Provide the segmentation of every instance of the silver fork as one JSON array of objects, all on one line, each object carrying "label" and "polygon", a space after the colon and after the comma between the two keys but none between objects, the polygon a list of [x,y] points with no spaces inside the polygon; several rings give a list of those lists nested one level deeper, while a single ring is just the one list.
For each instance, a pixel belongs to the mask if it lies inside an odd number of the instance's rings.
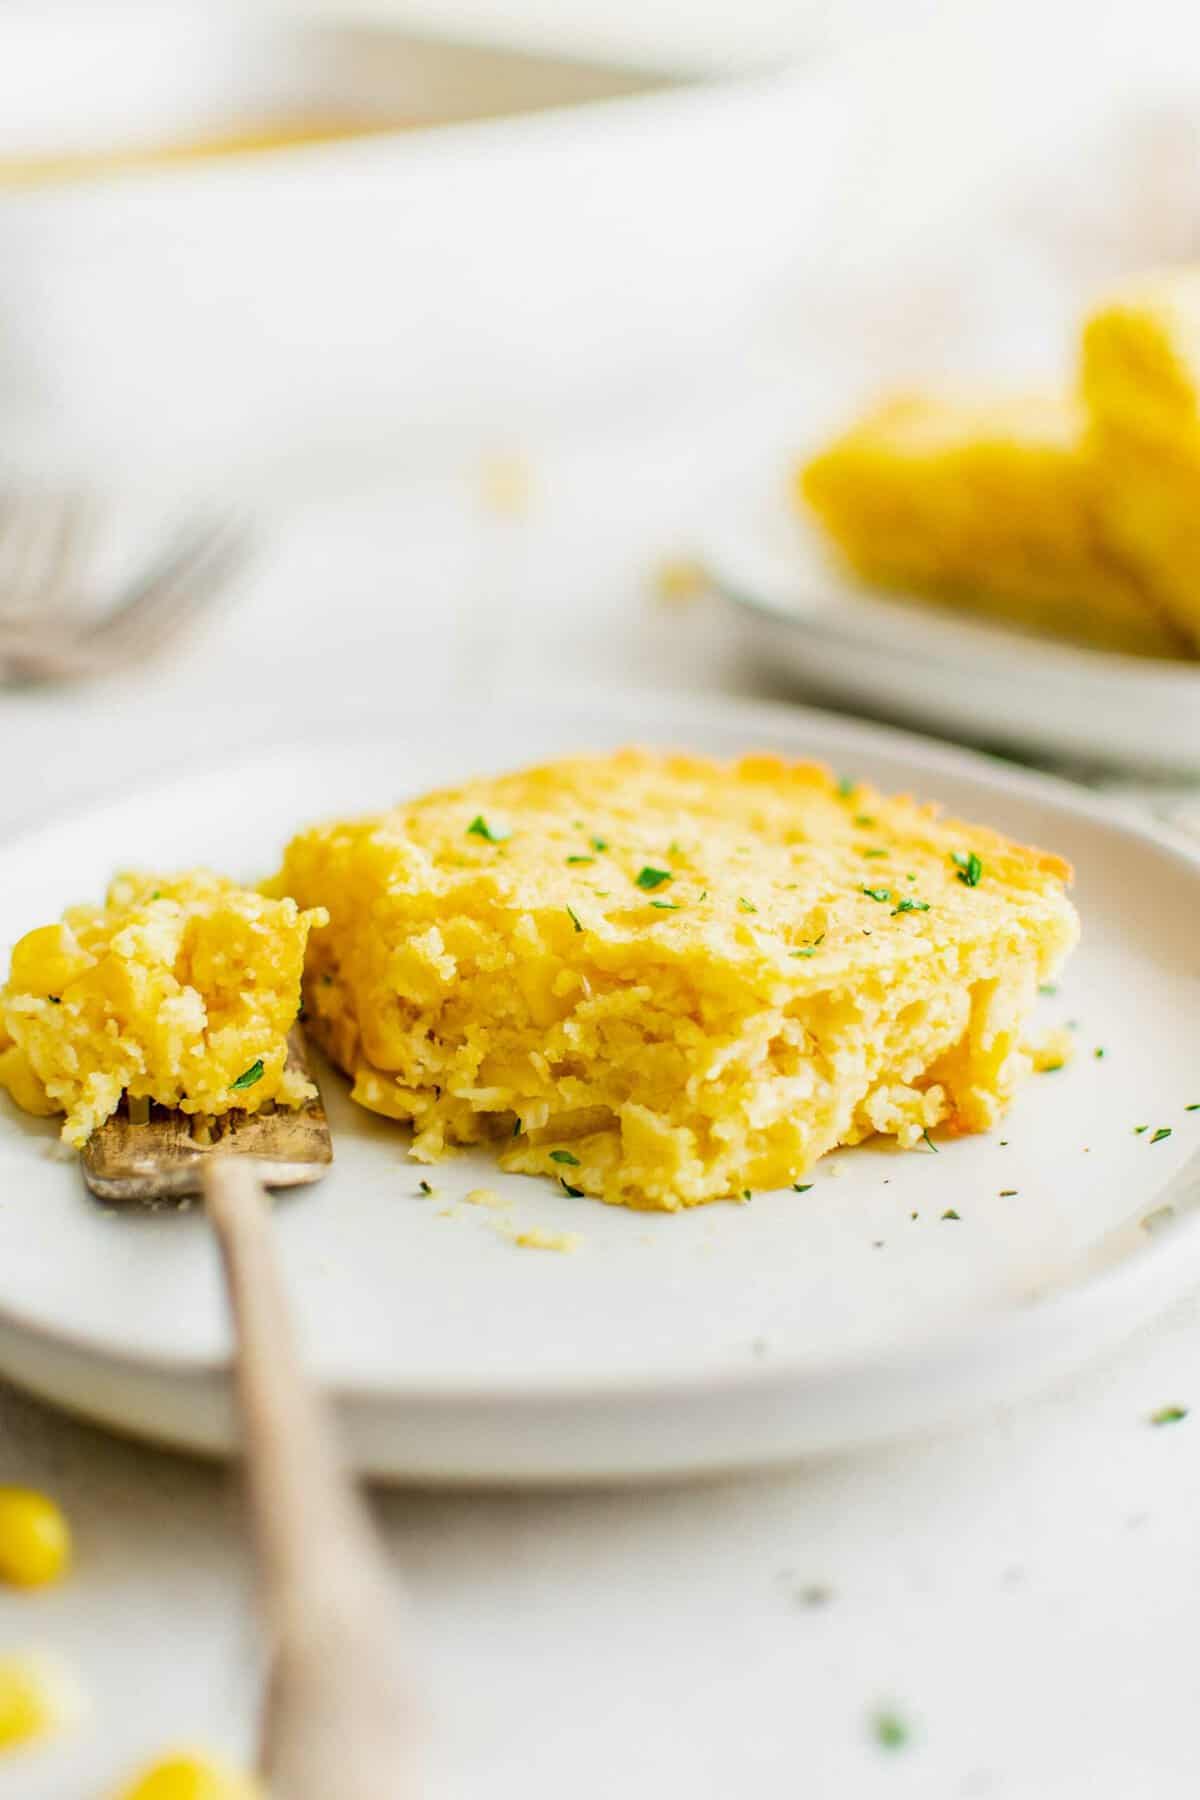
[{"label": "silver fork", "polygon": [[82,582],[96,527],[96,508],[83,496],[0,497],[0,683],[14,684],[78,679],[102,674],[145,659],[173,637],[213,601],[245,561],[251,545],[246,525],[230,516],[189,520],[174,533],[155,558],[99,611],[86,605]]}]

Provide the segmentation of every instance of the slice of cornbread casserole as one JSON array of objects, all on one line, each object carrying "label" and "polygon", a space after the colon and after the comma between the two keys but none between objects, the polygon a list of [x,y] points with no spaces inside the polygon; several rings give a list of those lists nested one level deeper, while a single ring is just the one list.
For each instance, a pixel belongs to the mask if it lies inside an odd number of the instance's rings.
[{"label": "slice of cornbread casserole", "polygon": [[414,1125],[413,1154],[428,1162],[450,1145],[495,1138],[505,1168],[557,1177],[565,1187],[636,1207],[672,1209],[795,1181],[826,1151],[880,1131],[911,1145],[939,1123],[964,1133],[993,1125],[1030,1067],[1021,1029],[1038,990],[1077,940],[1077,917],[1065,894],[1068,865],[976,827],[938,819],[934,810],[835,780],[825,769],[756,755],[728,766],[683,755],[631,751],[570,760],[429,795],[376,818],[314,827],[293,839],[273,888],[331,916],[310,947],[305,982],[309,1029],[352,1078],[361,1104]]},{"label": "slice of cornbread casserole", "polygon": [[116,1110],[124,1093],[200,1115],[259,1110],[267,1101],[296,1106],[316,1092],[304,1078],[285,1068],[287,1033],[297,1017],[305,947],[310,929],[323,923],[321,909],[302,913],[292,899],[272,900],[202,869],[175,876],[124,873],[113,880],[104,905],[69,908],[61,922],[31,930],[14,946],[8,983],[0,990],[0,1083],[25,1110],[42,1115],[66,1113],[62,1137],[77,1147]]},{"label": "slice of cornbread casserole", "polygon": [[1187,651],[1186,638],[1146,593],[1105,537],[1095,467],[1083,448],[1083,415],[1064,397],[1039,394],[960,399],[915,393],[892,397],[873,408],[796,472],[796,497],[811,509],[845,562],[864,580],[1019,625],[1040,634],[1130,653],[1168,656]]},{"label": "slice of cornbread casserole", "polygon": [[1185,637],[1193,652],[1200,652],[1200,267],[1193,266],[1139,278],[1116,291],[1090,316],[1083,330],[1080,385],[1089,420],[1087,443],[1104,513],[1105,531],[1146,589]]}]

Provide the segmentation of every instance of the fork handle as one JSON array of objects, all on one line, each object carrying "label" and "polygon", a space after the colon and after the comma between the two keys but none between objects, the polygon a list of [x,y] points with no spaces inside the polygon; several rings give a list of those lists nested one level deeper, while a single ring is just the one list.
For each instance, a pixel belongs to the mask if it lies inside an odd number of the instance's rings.
[{"label": "fork handle", "polygon": [[274,1800],[403,1800],[414,1793],[417,1710],[400,1652],[401,1626],[392,1591],[394,1581],[359,1497],[336,1451],[329,1421],[300,1361],[270,1228],[269,1201],[246,1158],[217,1154],[206,1164],[206,1208],[220,1247],[235,1334],[235,1382],[270,1664],[260,1761]]}]

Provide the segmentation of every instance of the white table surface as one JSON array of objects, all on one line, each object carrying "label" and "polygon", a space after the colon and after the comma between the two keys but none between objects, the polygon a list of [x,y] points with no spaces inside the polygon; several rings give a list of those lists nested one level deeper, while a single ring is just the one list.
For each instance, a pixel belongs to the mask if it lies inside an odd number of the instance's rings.
[{"label": "white table surface", "polygon": [[[1200,1485],[1200,1305],[1191,1301],[1073,1385],[931,1441],[764,1478],[685,1488],[560,1494],[380,1493],[377,1514],[415,1602],[414,1655],[426,1674],[434,1723],[427,1792],[438,1800],[572,1800],[887,1795],[1170,1800],[1194,1793],[1194,1620],[1200,1586],[1195,1495]],[[723,618],[662,609],[645,592],[653,559],[686,539],[680,448],[642,446],[635,458],[612,446],[535,469],[535,500],[526,520],[500,519],[479,504],[477,471],[316,506],[284,523],[255,574],[170,664],[85,690],[0,695],[0,830],[185,759],[210,760],[284,731],[387,712],[402,719],[407,694],[439,684],[449,696],[533,675],[555,690],[588,680],[754,692]],[[242,1753],[249,1745],[258,1687],[237,1485],[227,1472],[105,1436],[0,1388],[0,1480],[30,1482],[59,1496],[76,1526],[78,1567],[58,1591],[0,1595],[0,1649],[50,1646],[72,1662],[93,1698],[93,1719],[72,1737],[0,1764],[1,1800],[99,1800],[143,1757],[182,1740]],[[883,1750],[870,1731],[878,1707],[892,1707],[912,1729],[903,1749]],[[1195,1405],[1196,1417],[1155,1430],[1147,1416],[1163,1404]]]}]

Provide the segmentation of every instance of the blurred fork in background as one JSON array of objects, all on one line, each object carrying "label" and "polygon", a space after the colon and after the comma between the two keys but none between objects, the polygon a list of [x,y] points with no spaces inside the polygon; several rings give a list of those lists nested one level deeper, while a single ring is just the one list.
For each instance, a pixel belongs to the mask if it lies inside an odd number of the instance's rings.
[{"label": "blurred fork in background", "polygon": [[111,593],[99,598],[94,577],[95,550],[100,520],[97,503],[81,494],[41,495],[0,495],[0,683],[7,685],[85,679],[142,661],[166,645],[219,596],[248,558],[251,537],[245,523],[225,514],[187,519]]}]

